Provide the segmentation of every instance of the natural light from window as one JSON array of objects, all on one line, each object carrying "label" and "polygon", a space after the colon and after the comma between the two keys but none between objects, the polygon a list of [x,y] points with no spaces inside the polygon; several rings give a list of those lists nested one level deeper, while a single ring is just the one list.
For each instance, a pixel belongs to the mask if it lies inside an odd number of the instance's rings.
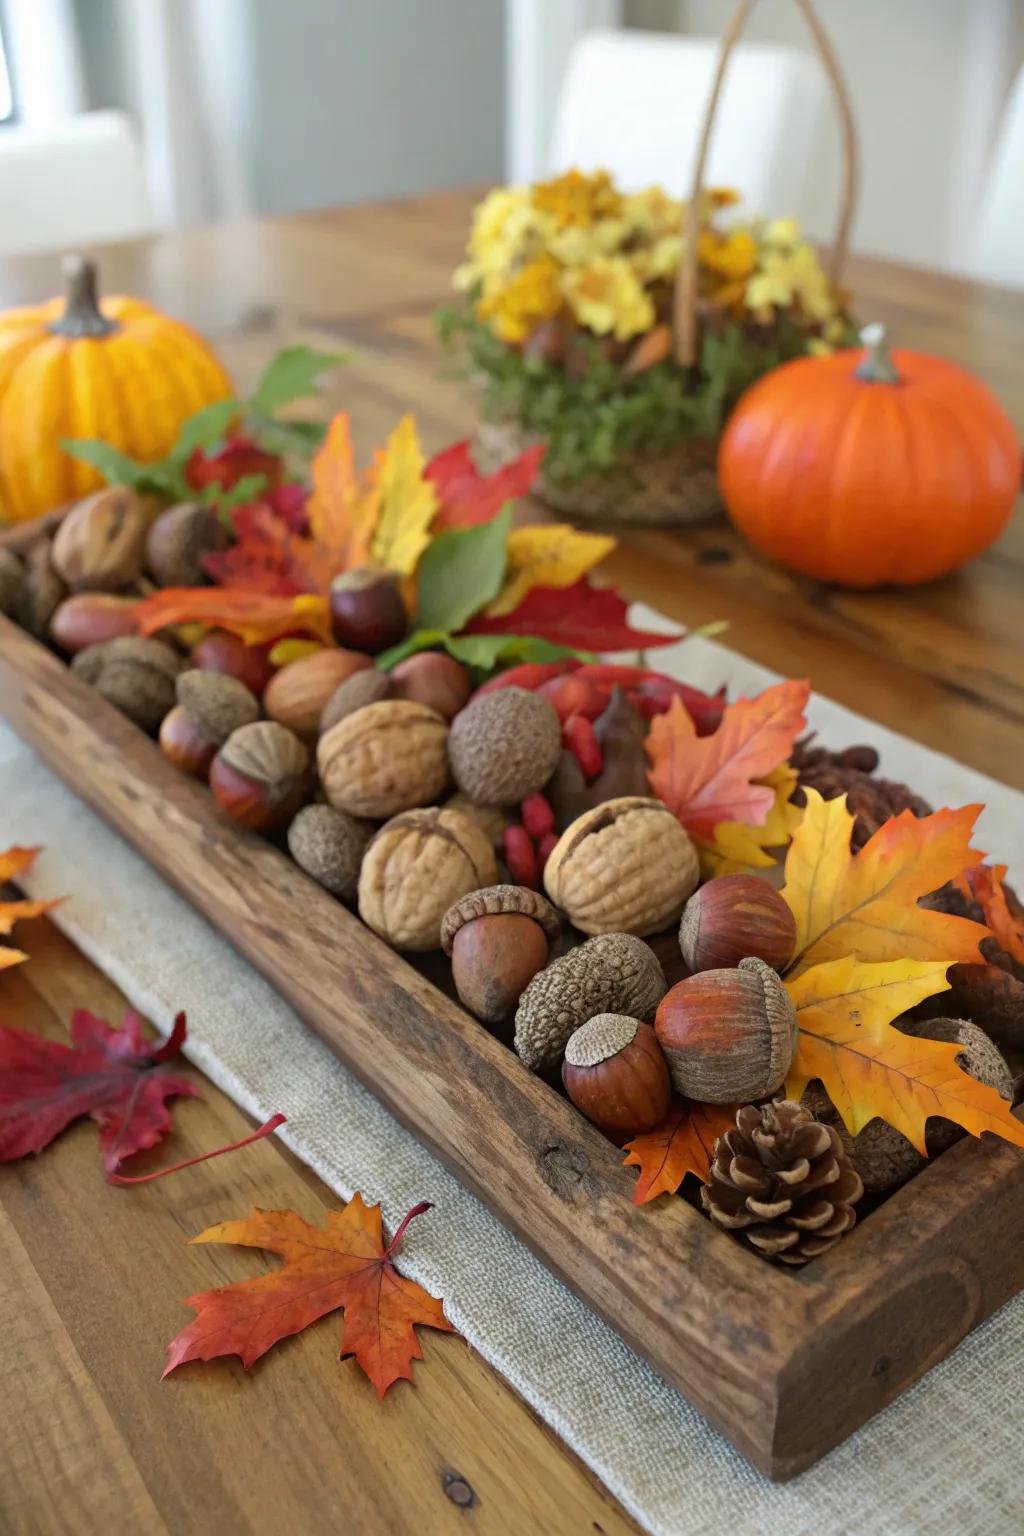
[{"label": "natural light from window", "polygon": [[12,114],[13,105],[9,74],[2,35],[0,35],[0,123],[6,121]]}]

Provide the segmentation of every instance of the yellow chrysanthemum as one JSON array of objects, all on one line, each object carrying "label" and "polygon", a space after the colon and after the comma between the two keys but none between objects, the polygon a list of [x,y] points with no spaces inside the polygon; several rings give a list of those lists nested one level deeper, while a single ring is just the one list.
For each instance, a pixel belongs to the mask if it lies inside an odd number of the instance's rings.
[{"label": "yellow chrysanthemum", "polygon": [[628,195],[624,198],[622,213],[631,230],[655,240],[667,234],[678,235],[682,228],[684,205],[680,200],[671,197],[659,186],[652,186],[640,192]]},{"label": "yellow chrysanthemum", "polygon": [[497,188],[486,196],[476,209],[467,249],[468,262],[456,270],[454,281],[457,287],[465,289],[491,276],[509,271],[526,258],[540,252],[530,249],[531,245],[539,246],[535,231],[536,216],[530,200],[528,188]]},{"label": "yellow chrysanthemum", "polygon": [[801,231],[799,222],[793,218],[780,218],[769,221],[763,228],[761,237],[763,245],[794,249],[801,241]]},{"label": "yellow chrysanthemum", "polygon": [[701,229],[698,239],[698,255],[701,266],[731,282],[749,277],[756,270],[758,255],[756,243],[748,230],[737,229],[725,234],[709,228]]},{"label": "yellow chrysanthemum", "polygon": [[627,222],[621,218],[605,218],[590,225],[570,225],[564,228],[555,227],[546,240],[546,248],[559,262],[568,267],[586,266],[599,257],[612,255],[618,250],[630,232]]},{"label": "yellow chrysanthemum", "polygon": [[748,307],[755,311],[798,307],[805,316],[815,321],[826,321],[836,314],[836,301],[831,285],[812,247],[805,243],[791,250],[767,248],[762,253],[758,270],[747,283],[745,296]]},{"label": "yellow chrysanthemum", "polygon": [[507,281],[485,290],[477,305],[476,313],[478,318],[489,322],[496,335],[506,342],[515,344],[523,341],[537,324],[557,313],[563,303],[559,282],[561,268],[551,257],[544,256],[525,265]]},{"label": "yellow chrysanthemum", "polygon": [[599,335],[613,334],[617,340],[624,340],[647,331],[654,322],[655,313],[652,301],[628,260],[621,257],[599,258],[584,268],[569,269],[563,274],[562,287],[574,316],[583,325]]},{"label": "yellow chrysanthemum", "polygon": [[554,217],[558,228],[563,229],[573,225],[589,226],[603,218],[619,216],[624,198],[614,186],[608,172],[598,170],[588,175],[574,169],[547,181],[535,183],[530,196],[534,207]]}]

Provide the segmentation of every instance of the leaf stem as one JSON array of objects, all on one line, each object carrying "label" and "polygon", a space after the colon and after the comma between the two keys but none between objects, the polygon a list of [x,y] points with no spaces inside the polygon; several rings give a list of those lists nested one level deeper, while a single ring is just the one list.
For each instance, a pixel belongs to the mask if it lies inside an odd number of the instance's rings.
[{"label": "leaf stem", "polygon": [[[188,1159],[171,1166],[142,1176],[130,1177],[108,1172],[108,1182],[119,1187],[124,1187],[148,1183],[195,1165],[242,1148],[269,1136],[286,1122],[286,1116],[277,1112],[253,1133],[233,1143]],[[408,1221],[426,1207],[421,1206],[413,1209],[405,1219],[392,1241],[392,1245]]]},{"label": "leaf stem", "polygon": [[422,1200],[410,1209],[400,1223],[393,1235],[384,1255],[385,1259],[392,1257],[397,1251],[403,1234],[412,1220],[432,1208],[432,1202]]}]

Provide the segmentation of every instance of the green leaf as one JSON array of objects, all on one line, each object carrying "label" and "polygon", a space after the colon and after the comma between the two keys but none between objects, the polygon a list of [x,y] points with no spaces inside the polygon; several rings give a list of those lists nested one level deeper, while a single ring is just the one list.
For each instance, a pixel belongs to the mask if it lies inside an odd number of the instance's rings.
[{"label": "green leaf", "polygon": [[184,463],[197,448],[207,452],[221,442],[230,424],[239,414],[240,402],[232,397],[214,402],[196,412],[183,423],[170,457],[175,463]]},{"label": "green leaf", "polygon": [[169,495],[177,499],[187,499],[187,490],[182,496],[179,473],[167,461],[145,464],[133,459],[99,439],[60,439],[60,447],[73,458],[91,465],[112,485],[124,485],[141,492],[154,492],[161,495]]},{"label": "green leaf", "polygon": [[444,631],[420,629],[407,636],[404,640],[375,657],[375,666],[387,671],[409,656],[425,650],[443,646],[448,638]]},{"label": "green leaf", "polygon": [[348,360],[345,353],[323,353],[302,345],[284,348],[271,360],[261,377],[249,404],[253,412],[272,417],[282,406],[294,400],[315,394],[321,374]]},{"label": "green leaf", "polygon": [[303,458],[310,458],[322,444],[327,432],[327,423],[308,420],[280,420],[252,413],[246,418],[248,426],[261,447],[270,452],[280,454],[290,454]]},{"label": "green leaf", "polygon": [[202,499],[205,504],[215,505],[219,513],[226,513],[256,499],[267,489],[268,477],[262,473],[241,476],[232,488],[225,490],[217,485],[205,487]]},{"label": "green leaf", "polygon": [[419,570],[417,622],[422,628],[454,633],[462,629],[469,619],[494,598],[500,590],[506,563],[506,548],[512,513],[511,504],[506,504],[490,522],[474,527],[443,532],[431,541],[422,558]]},{"label": "green leaf", "polygon": [[546,663],[568,658],[579,657],[588,658],[589,654],[533,636],[499,635],[460,635],[445,637],[445,647],[455,659],[480,670],[491,671],[499,665],[523,662]]}]

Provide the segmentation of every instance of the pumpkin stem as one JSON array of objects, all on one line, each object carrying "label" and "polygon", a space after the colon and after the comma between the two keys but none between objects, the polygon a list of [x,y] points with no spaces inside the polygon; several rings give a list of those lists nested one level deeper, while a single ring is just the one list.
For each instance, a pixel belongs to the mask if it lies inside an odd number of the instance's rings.
[{"label": "pumpkin stem", "polygon": [[855,377],[867,382],[892,384],[900,382],[900,377],[893,363],[888,346],[885,326],[877,322],[865,326],[860,333],[860,339],[865,347],[865,355],[855,371]]},{"label": "pumpkin stem", "polygon": [[66,300],[64,314],[50,325],[50,333],[73,339],[106,337],[119,329],[117,323],[106,318],[101,312],[98,300],[96,264],[77,253],[66,255],[62,260],[61,267],[66,286]]}]

